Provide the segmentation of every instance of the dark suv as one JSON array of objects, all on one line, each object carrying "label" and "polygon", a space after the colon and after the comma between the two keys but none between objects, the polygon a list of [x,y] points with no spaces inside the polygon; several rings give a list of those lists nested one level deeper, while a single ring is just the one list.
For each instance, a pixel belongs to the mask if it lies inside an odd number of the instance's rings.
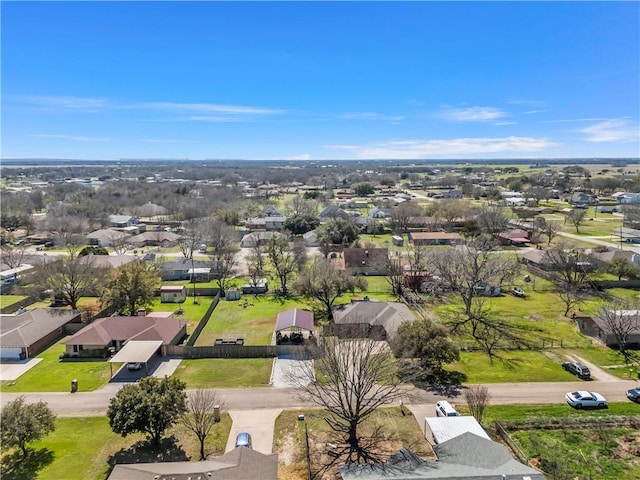
[{"label": "dark suv", "polygon": [[590,372],[589,368],[581,364],[573,362],[563,362],[562,367],[569,372],[574,374],[580,378],[586,380],[590,380]]}]

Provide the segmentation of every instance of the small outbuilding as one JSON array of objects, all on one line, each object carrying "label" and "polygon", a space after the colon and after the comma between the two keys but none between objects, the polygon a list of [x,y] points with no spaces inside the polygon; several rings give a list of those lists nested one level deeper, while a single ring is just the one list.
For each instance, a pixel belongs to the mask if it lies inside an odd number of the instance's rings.
[{"label": "small outbuilding", "polygon": [[185,286],[162,286],[160,290],[162,303],[181,303],[185,301],[187,296],[187,291]]},{"label": "small outbuilding", "polygon": [[227,301],[235,301],[240,300],[241,296],[241,294],[240,290],[236,287],[231,287],[227,289],[225,293],[225,297]]},{"label": "small outbuilding", "polygon": [[314,323],[314,317],[312,312],[295,308],[279,313],[277,317],[275,330],[276,334],[276,344],[287,343],[302,343],[304,340],[304,331],[308,332],[309,337],[313,337]]}]

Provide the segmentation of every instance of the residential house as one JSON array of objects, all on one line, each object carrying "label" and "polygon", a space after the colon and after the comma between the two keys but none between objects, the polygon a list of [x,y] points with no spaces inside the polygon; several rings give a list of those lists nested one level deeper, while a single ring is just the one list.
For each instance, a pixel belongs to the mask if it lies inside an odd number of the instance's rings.
[{"label": "residential house", "polygon": [[640,203],[640,193],[630,192],[617,192],[611,196],[617,200],[619,204],[635,204]]},{"label": "residential house", "polygon": [[316,230],[312,230],[303,234],[303,239],[307,247],[318,247],[320,244],[317,238],[317,232]]},{"label": "residential house", "polygon": [[79,324],[81,320],[81,315],[79,311],[57,309],[39,308],[27,310],[21,308],[16,314],[0,314],[0,359],[24,359],[33,357],[65,336],[65,326],[69,324]]},{"label": "residential house", "polygon": [[597,196],[584,193],[585,192],[575,192],[567,199],[568,203],[574,207],[581,208],[586,208],[589,206],[598,205],[598,200]]},{"label": "residential house", "polygon": [[438,218],[431,216],[419,216],[415,217],[409,217],[407,224],[408,229],[416,229],[416,230],[432,232],[441,230],[442,226],[442,222]]},{"label": "residential house", "polygon": [[137,260],[136,256],[126,255],[99,255],[90,254],[82,257],[81,256],[80,263],[92,263],[96,268],[110,269],[117,268],[121,266]]},{"label": "residential house", "polygon": [[379,208],[375,208],[371,209],[370,213],[369,211],[369,216],[376,219],[384,219],[391,216],[391,212],[387,210]]},{"label": "residential house", "polygon": [[278,238],[289,239],[285,234],[278,232],[254,232],[244,235],[241,240],[241,248],[253,248],[257,246],[264,246],[267,242],[273,238]]},{"label": "residential house", "polygon": [[522,229],[510,229],[499,233],[495,236],[501,245],[510,246],[524,246],[532,241],[532,232]]},{"label": "residential house", "polygon": [[212,271],[213,266],[213,262],[209,261],[201,261],[182,258],[172,261],[159,263],[158,270],[163,281],[182,280],[208,281],[214,278]]},{"label": "residential house", "polygon": [[349,218],[349,215],[336,205],[328,205],[319,213],[319,217],[322,224],[323,223],[329,220],[337,218],[342,218],[344,219]]},{"label": "residential house", "polygon": [[137,225],[140,222],[136,216],[126,215],[109,215],[108,220],[110,227],[119,228],[124,228]]},{"label": "residential house", "polygon": [[598,249],[593,249],[590,254],[591,258],[597,266],[606,267],[609,263],[615,259],[622,258],[628,261],[636,267],[640,266],[640,255],[634,252],[613,248],[604,247],[604,250]]},{"label": "residential house", "polygon": [[100,318],[80,330],[65,341],[66,353],[72,356],[86,355],[91,356],[101,356],[110,349],[117,352],[129,341],[161,341],[163,345],[174,345],[179,343],[186,335],[187,320],[183,318],[162,317],[151,314],[147,315],[142,312],[137,317],[121,316]]},{"label": "residential house", "polygon": [[288,217],[280,216],[266,216],[265,219],[265,229],[268,231],[280,231],[284,229],[284,225]]},{"label": "residential house", "polygon": [[381,340],[391,340],[395,337],[399,325],[406,321],[414,321],[416,317],[405,304],[397,302],[355,301],[349,304],[333,308],[334,325],[325,326],[325,335],[333,334],[342,338],[375,338]]},{"label": "residential house", "polygon": [[[640,347],[640,310],[619,310],[610,312],[609,313],[614,322],[608,321],[600,316],[581,316],[575,317],[578,327],[583,334],[600,339],[607,347],[618,347],[620,333],[624,332],[628,335],[626,343],[626,347]],[[619,324],[621,328],[611,328]],[[613,332],[617,330],[618,336]]]},{"label": "residential house", "polygon": [[264,215],[267,217],[281,217],[283,216],[281,212],[274,206],[267,206],[264,211]]},{"label": "residential house", "polygon": [[445,245],[451,245],[455,244],[461,240],[460,234],[451,232],[410,232],[408,235],[411,242],[416,246]]},{"label": "residential house", "polygon": [[140,247],[155,246],[160,246],[165,248],[176,244],[180,240],[181,236],[175,233],[162,230],[158,231],[147,231],[131,237],[131,242],[140,248]]},{"label": "residential house", "polygon": [[434,461],[421,459],[407,448],[403,448],[384,462],[344,465],[339,466],[341,480],[505,480],[545,480],[544,474],[514,459],[506,448],[501,444],[472,433],[468,432],[432,447],[438,460]]},{"label": "residential house", "polygon": [[251,448],[237,447],[219,457],[210,456],[207,460],[196,462],[189,461],[121,464],[116,464],[106,480],[202,480],[213,479],[236,480],[278,480],[278,454],[263,454]]},{"label": "residential house", "polygon": [[268,280],[265,278],[257,278],[256,280],[252,279],[246,284],[242,285],[242,294],[264,294],[268,292]]},{"label": "residential house", "polygon": [[388,248],[345,248],[340,256],[334,260],[336,269],[344,270],[353,275],[386,275],[387,271]]},{"label": "residential house", "polygon": [[250,217],[245,220],[244,225],[246,229],[253,230],[266,230],[266,217]]},{"label": "residential house", "polygon": [[92,245],[104,247],[111,247],[115,244],[119,244],[130,240],[131,236],[127,233],[109,228],[105,229],[101,229],[91,232],[85,236],[88,245]]}]

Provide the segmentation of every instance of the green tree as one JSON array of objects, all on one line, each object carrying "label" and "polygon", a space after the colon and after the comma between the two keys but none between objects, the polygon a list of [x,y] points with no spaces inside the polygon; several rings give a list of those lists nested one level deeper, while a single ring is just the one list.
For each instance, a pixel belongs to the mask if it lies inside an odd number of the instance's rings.
[{"label": "green tree", "polygon": [[79,252],[79,256],[96,255],[109,255],[109,252],[104,247],[100,246],[86,246]]},{"label": "green tree", "polygon": [[125,385],[111,400],[107,412],[110,426],[113,432],[125,437],[130,434],[137,433],[145,433],[153,443],[158,445],[165,430],[177,422],[182,414],[187,410],[186,384],[176,378],[166,377],[162,379],[154,377],[144,377],[136,384]]},{"label": "green tree", "polygon": [[409,367],[409,372],[413,374],[416,368],[419,375],[432,378],[440,376],[443,371],[442,365],[459,360],[459,351],[449,336],[449,332],[445,326],[426,319],[418,319],[414,321],[406,321],[400,324],[393,342],[393,349],[397,358],[405,359],[404,367]]},{"label": "green tree", "polygon": [[345,271],[335,269],[332,263],[325,259],[317,259],[310,268],[302,271],[294,285],[296,292],[305,297],[316,300],[322,304],[327,316],[329,320],[333,319],[332,307],[337,299],[346,293],[352,293],[357,290],[366,291],[367,284],[363,277],[351,275]]},{"label": "green tree", "polygon": [[354,193],[358,196],[365,196],[372,195],[375,191],[373,187],[370,183],[366,182],[360,182],[362,183],[357,183],[351,186]]},{"label": "green tree", "polygon": [[356,241],[360,233],[358,227],[351,221],[347,219],[335,218],[318,227],[317,232],[317,238],[320,244],[337,245],[349,245]]},{"label": "green tree", "polygon": [[568,222],[574,226],[576,230],[576,233],[579,233],[579,227],[584,223],[587,211],[584,209],[573,208],[569,213],[568,212],[565,218],[565,222]]},{"label": "green tree", "polygon": [[149,306],[153,303],[156,290],[160,287],[161,279],[155,266],[151,263],[136,260],[110,271],[107,276],[104,288],[101,297],[101,304],[103,308],[110,307],[118,311],[122,311],[131,316],[135,316],[139,308],[143,308]]},{"label": "green tree", "polygon": [[615,257],[612,261],[607,264],[606,269],[607,272],[617,276],[619,282],[623,277],[628,278],[636,278],[640,272],[638,268],[630,261],[626,258],[622,257]]},{"label": "green tree", "polygon": [[294,235],[301,235],[315,229],[320,223],[319,218],[316,216],[304,214],[301,215],[297,214],[287,218],[284,223],[284,227]]},{"label": "green tree", "polygon": [[38,440],[55,430],[55,421],[56,415],[51,411],[46,403],[41,401],[36,403],[26,404],[25,400],[22,396],[4,406],[0,414],[0,435],[3,451],[14,446],[20,448],[24,457],[28,455],[27,443]]}]

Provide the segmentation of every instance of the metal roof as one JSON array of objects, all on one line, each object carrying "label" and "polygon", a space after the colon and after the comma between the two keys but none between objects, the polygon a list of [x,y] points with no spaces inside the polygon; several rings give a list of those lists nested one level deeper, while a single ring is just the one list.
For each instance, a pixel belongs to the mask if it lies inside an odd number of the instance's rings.
[{"label": "metal roof", "polygon": [[109,361],[111,363],[128,363],[147,362],[161,346],[163,342],[161,341],[139,341],[131,340],[126,343],[123,348],[114,355]]},{"label": "metal roof", "polygon": [[482,427],[473,416],[457,416],[455,417],[425,417],[425,428],[427,425],[432,432],[435,443],[439,444],[463,434],[467,432],[473,433],[483,438],[490,440],[490,438]]},{"label": "metal roof", "polygon": [[309,311],[298,309],[292,309],[278,314],[275,330],[277,332],[287,328],[291,328],[294,327],[304,329],[310,331],[314,331],[313,319],[314,321],[313,313]]}]

